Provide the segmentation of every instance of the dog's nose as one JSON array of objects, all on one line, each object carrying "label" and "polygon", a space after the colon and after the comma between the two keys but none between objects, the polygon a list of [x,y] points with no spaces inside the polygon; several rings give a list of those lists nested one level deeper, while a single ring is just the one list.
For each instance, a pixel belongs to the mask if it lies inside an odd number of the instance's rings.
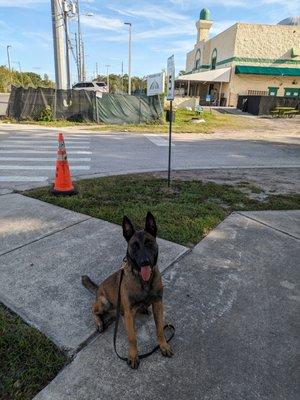
[{"label": "dog's nose", "polygon": [[143,259],[141,262],[141,266],[149,266],[150,262],[151,261],[147,258]]}]

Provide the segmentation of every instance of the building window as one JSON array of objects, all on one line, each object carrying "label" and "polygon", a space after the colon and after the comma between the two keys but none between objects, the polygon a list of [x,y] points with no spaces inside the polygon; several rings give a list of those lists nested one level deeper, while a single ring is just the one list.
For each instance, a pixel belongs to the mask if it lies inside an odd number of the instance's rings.
[{"label": "building window", "polygon": [[195,68],[196,70],[200,69],[201,61],[201,51],[198,49],[196,53],[195,60]]},{"label": "building window", "polygon": [[212,53],[211,60],[211,67],[212,71],[214,69],[216,69],[217,59],[217,51],[215,48]]},{"label": "building window", "polygon": [[300,96],[300,88],[284,88],[284,96],[286,97],[299,98]]},{"label": "building window", "polygon": [[271,96],[277,96],[278,87],[268,87],[268,95]]}]

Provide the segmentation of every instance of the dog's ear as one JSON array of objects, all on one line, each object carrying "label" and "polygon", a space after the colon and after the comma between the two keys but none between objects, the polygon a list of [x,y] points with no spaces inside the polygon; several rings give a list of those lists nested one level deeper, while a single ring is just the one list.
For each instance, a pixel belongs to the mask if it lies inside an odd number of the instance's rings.
[{"label": "dog's ear", "polygon": [[123,235],[127,242],[129,241],[135,232],[133,225],[130,220],[127,216],[124,216],[123,219],[122,225],[123,231]]},{"label": "dog's ear", "polygon": [[145,227],[145,231],[149,233],[153,236],[156,237],[157,235],[157,227],[155,219],[151,212],[150,211],[147,213]]}]

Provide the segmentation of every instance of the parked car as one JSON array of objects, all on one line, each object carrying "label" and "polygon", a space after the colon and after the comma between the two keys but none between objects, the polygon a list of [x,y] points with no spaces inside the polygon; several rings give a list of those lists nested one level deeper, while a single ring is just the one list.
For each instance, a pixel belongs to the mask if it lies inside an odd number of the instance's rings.
[{"label": "parked car", "polygon": [[101,98],[103,93],[108,93],[108,87],[106,83],[105,82],[87,81],[85,82],[80,82],[74,85],[73,84],[73,89],[76,90],[80,90],[93,91],[97,93],[95,94]]}]

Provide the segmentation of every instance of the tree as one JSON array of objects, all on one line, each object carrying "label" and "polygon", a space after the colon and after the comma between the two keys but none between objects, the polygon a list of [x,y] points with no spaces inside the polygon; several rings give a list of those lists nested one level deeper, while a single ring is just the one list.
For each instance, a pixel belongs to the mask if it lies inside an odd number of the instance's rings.
[{"label": "tree", "polygon": [[50,87],[54,88],[55,86],[54,81],[53,83],[45,73],[44,80],[39,74],[32,72],[21,72],[13,70],[11,71],[5,66],[0,66],[0,92],[6,92],[10,91],[11,85],[17,86],[28,87]]},{"label": "tree", "polygon": [[[110,93],[128,93],[128,75],[124,74],[122,80],[122,75],[113,74],[109,74],[109,88]],[[131,79],[132,92],[144,90],[146,90],[146,80],[145,82],[142,78],[135,76],[134,75]],[[107,82],[107,76],[101,75],[97,75],[99,76],[93,80],[98,81]]]}]

